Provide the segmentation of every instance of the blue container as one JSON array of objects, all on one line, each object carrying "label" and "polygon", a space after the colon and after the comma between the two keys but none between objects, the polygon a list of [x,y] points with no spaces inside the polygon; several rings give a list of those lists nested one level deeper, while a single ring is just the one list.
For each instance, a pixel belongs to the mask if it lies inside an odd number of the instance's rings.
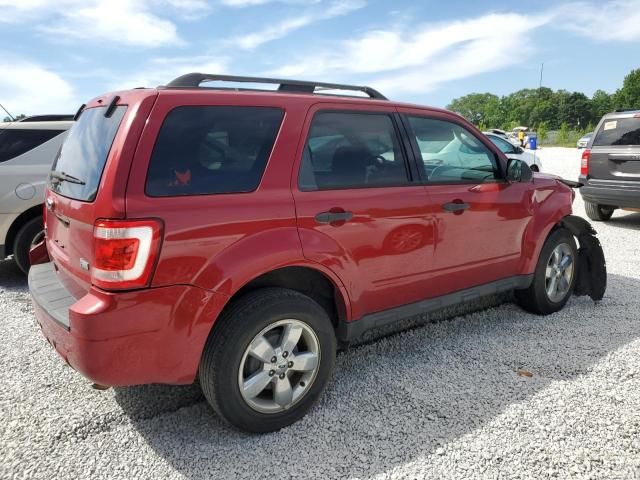
[{"label": "blue container", "polygon": [[530,136],[528,140],[529,142],[529,146],[530,150],[536,150],[537,148],[537,137],[535,136]]}]

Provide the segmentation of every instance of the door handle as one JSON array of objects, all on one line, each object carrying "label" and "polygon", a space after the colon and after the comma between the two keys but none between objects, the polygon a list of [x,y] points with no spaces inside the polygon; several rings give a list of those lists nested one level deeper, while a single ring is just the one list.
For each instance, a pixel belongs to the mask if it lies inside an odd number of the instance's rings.
[{"label": "door handle", "polygon": [[452,202],[446,203],[442,205],[443,210],[453,213],[461,214],[465,210],[469,209],[470,205],[464,202],[460,201],[454,201]]},{"label": "door handle", "polygon": [[342,223],[351,220],[353,216],[352,212],[343,211],[341,212],[333,212],[330,211],[318,213],[315,217],[316,222],[322,224],[332,224],[341,222]]}]

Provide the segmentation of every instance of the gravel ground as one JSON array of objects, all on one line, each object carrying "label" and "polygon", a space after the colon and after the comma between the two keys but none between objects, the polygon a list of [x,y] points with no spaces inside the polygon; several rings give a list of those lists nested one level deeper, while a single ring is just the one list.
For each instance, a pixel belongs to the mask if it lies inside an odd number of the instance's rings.
[{"label": "gravel ground", "polygon": [[[300,422],[282,431],[262,436],[245,435],[223,427],[195,387],[150,386],[93,391],[88,382],[63,364],[44,339],[36,325],[25,282],[11,262],[0,262],[0,366],[3,385],[0,394],[0,478],[381,478],[640,478],[640,214],[616,212],[611,223],[596,225],[608,259],[609,285],[605,299],[597,305],[585,298],[573,298],[563,311],[545,318],[530,315],[509,303],[404,332],[340,353],[334,378],[320,404]],[[545,170],[571,178],[578,176],[579,156],[574,149],[542,149]],[[578,195],[574,210],[584,216],[582,201]]]}]

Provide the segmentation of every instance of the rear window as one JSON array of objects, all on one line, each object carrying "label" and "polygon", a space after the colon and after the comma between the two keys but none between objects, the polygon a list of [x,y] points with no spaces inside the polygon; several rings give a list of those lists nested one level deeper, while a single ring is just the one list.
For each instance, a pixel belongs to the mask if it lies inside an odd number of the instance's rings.
[{"label": "rear window", "polygon": [[105,117],[106,107],[91,108],[84,111],[72,127],[53,165],[53,170],[77,178],[81,183],[74,183],[51,177],[48,187],[53,191],[67,197],[84,201],[94,201],[108,155],[115,136],[126,110],[126,106],[117,106],[110,117]]},{"label": "rear window", "polygon": [[41,145],[65,131],[63,130],[36,130],[14,129],[0,130],[0,162],[8,161],[29,151]]},{"label": "rear window", "polygon": [[279,108],[255,107],[200,106],[184,106],[173,109],[164,121],[155,144],[147,175],[146,194],[155,197],[249,192],[256,189],[261,179],[285,113]]},{"label": "rear window", "polygon": [[593,142],[594,147],[595,146],[640,145],[640,117],[633,117],[629,118],[617,118],[604,121]]}]

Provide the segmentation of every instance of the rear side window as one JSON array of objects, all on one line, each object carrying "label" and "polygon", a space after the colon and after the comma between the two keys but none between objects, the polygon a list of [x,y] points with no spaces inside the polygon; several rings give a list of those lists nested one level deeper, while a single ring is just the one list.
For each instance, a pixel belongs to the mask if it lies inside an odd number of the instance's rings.
[{"label": "rear side window", "polygon": [[64,132],[64,130],[36,130],[14,129],[5,129],[0,131],[0,162],[8,161],[29,151],[39,146]]},{"label": "rear side window", "polygon": [[299,178],[299,186],[303,191],[348,188],[360,188],[407,185],[409,181],[405,158],[399,143],[392,118],[388,114],[320,112],[314,117],[303,155]]},{"label": "rear side window", "polygon": [[604,121],[593,142],[593,146],[607,146],[630,145],[640,145],[640,117],[632,117],[630,118],[619,118]]},{"label": "rear side window", "polygon": [[166,117],[160,130],[152,155],[146,181],[146,194],[155,197],[249,192],[256,189],[261,179],[275,142],[284,114],[280,108],[256,107],[197,106],[184,106],[173,109]]},{"label": "rear side window", "polygon": [[65,181],[51,175],[49,185],[51,190],[64,196],[83,201],[94,201],[108,155],[115,136],[126,110],[126,106],[117,106],[109,117],[104,116],[107,107],[101,107],[86,109],[81,115],[70,130],[53,165],[53,171],[65,174],[75,178],[77,182]]}]

